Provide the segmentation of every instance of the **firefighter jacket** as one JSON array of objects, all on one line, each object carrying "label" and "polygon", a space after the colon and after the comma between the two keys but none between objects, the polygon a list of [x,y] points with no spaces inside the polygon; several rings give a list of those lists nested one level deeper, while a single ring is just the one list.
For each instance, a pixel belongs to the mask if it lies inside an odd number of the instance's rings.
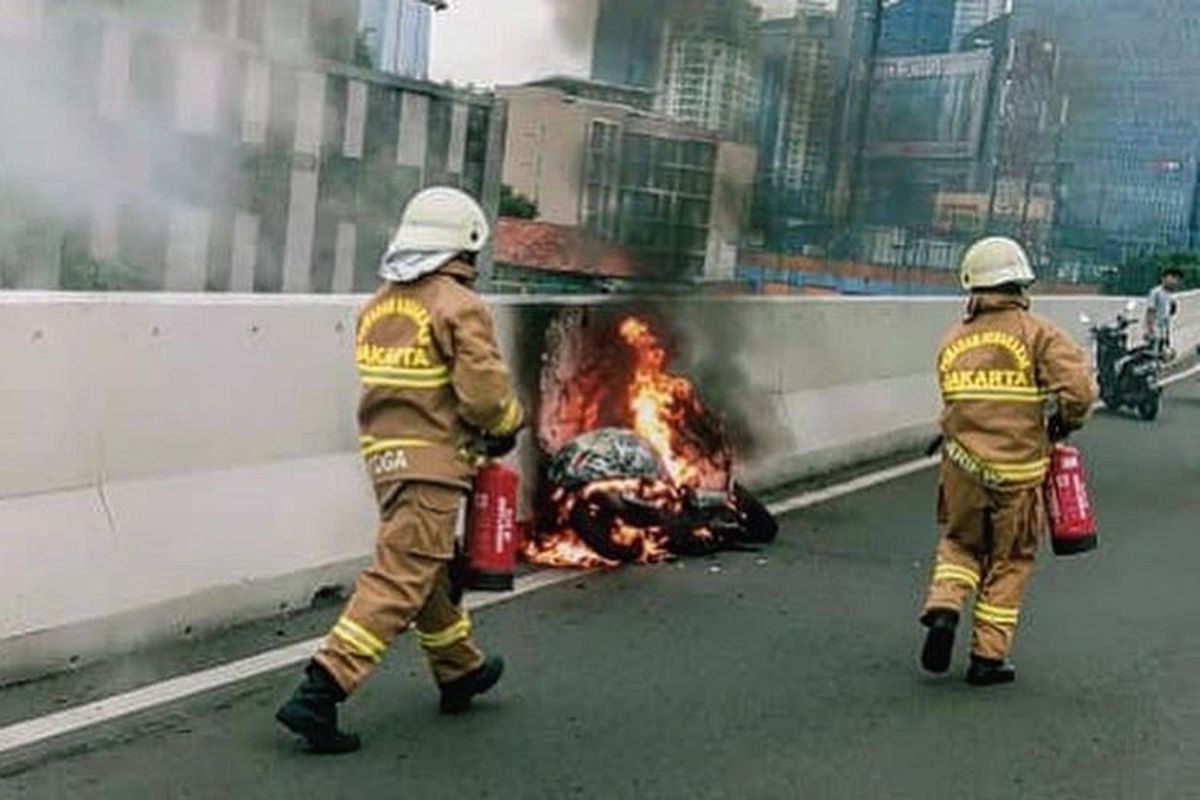
[{"label": "firefighter jacket", "polygon": [[522,425],[524,413],[513,392],[510,377],[496,343],[491,316],[483,300],[468,287],[476,272],[464,262],[454,261],[439,270],[408,283],[387,282],[359,315],[356,338],[356,360],[362,387],[358,414],[362,453],[378,493],[398,482],[423,481],[469,489],[478,462],[477,445],[481,437],[503,438],[515,434]]},{"label": "firefighter jacket", "polygon": [[1057,403],[1056,411],[1070,430],[1082,426],[1096,398],[1096,387],[1082,350],[1053,324],[1029,312],[1029,299],[1023,296],[983,292],[972,297],[965,318],[946,334],[938,356],[938,377],[944,405],[941,421],[946,456],[990,488],[1019,488],[1041,483],[1049,466],[1050,446],[1046,426],[1047,403]]}]

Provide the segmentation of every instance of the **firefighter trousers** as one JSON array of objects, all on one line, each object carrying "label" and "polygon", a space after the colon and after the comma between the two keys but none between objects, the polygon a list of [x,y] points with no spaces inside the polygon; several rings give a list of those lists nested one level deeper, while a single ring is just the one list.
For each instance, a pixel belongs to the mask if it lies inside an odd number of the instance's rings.
[{"label": "firefighter trousers", "polygon": [[436,681],[442,685],[470,673],[483,663],[483,655],[471,639],[471,622],[455,596],[450,577],[450,564],[454,554],[456,532],[462,521],[466,498],[464,491],[435,484],[416,482],[398,485],[381,493],[382,518],[372,564],[359,575],[353,596],[314,657],[349,695],[356,690],[380,662],[391,642],[410,627],[414,627],[416,640],[425,653]]},{"label": "firefighter trousers", "polygon": [[1019,618],[1022,596],[1032,572],[1044,522],[1041,492],[1038,486],[999,490],[986,487],[973,476],[948,460],[943,460],[938,489],[937,515],[940,532],[933,574],[922,614],[937,610],[952,610],[961,614],[969,597],[975,593],[972,654],[984,658],[1002,660],[1009,655]]}]

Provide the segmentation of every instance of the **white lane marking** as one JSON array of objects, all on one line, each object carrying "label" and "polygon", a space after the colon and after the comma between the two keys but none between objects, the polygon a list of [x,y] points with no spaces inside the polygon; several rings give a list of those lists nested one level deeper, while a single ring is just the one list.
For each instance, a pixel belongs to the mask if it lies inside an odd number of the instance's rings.
[{"label": "white lane marking", "polygon": [[771,513],[778,516],[824,503],[932,468],[940,462],[940,455],[903,463],[899,465],[872,473],[832,486],[804,493],[795,497],[780,501],[768,506]]},{"label": "white lane marking", "polygon": [[[0,728],[0,755],[28,747],[52,739],[305,662],[311,657],[324,637],[319,637],[226,664],[143,687],[135,690]],[[856,478],[836,485],[809,492],[769,505],[772,514],[780,515],[817,505],[928,469],[937,463],[937,458],[924,458]],[[573,570],[546,570],[518,578],[514,591],[502,594],[468,594],[465,605],[472,610],[500,604],[536,591],[576,579],[586,573]]]},{"label": "white lane marking", "polygon": [[[69,709],[0,728],[0,754],[6,753],[156,707],[178,701],[201,693],[305,662],[310,659],[324,637],[322,636],[209,669],[175,678]],[[578,578],[584,572],[572,570],[554,570],[535,573],[518,579],[514,591],[502,594],[468,594],[465,606],[472,610],[504,603],[533,592]]]},{"label": "white lane marking", "polygon": [[1196,365],[1178,374],[1174,375],[1159,382],[1159,387],[1168,387],[1185,380],[1194,376],[1200,375],[1200,365]]}]

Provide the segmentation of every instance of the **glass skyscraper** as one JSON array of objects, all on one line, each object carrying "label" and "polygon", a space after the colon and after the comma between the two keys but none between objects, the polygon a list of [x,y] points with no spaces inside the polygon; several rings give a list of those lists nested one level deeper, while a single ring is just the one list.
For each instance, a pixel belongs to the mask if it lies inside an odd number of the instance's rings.
[{"label": "glass skyscraper", "polygon": [[1189,247],[1197,245],[1197,156],[1200,149],[1200,20],[1193,0],[1014,0],[1014,28],[1056,42],[1062,51],[1060,79],[1071,103],[1061,156],[1065,171],[1063,204],[1059,224],[1068,240],[1122,256],[1134,250],[1156,247]]},{"label": "glass skyscraper", "polygon": [[951,42],[953,49],[971,49],[969,41],[964,43],[964,39],[973,31],[1010,11],[1013,0],[956,0],[956,5]]},{"label": "glass skyscraper", "polygon": [[956,0],[885,0],[883,7],[882,27],[879,42],[879,55],[883,57],[911,56],[949,52],[952,48],[952,38],[956,9]]},{"label": "glass skyscraper", "polygon": [[361,37],[372,64],[376,69],[420,80],[428,79],[433,8],[417,0],[361,0],[359,27]]},{"label": "glass skyscraper", "polygon": [[667,13],[664,3],[641,0],[601,0],[596,23],[593,54],[592,77],[597,81],[652,90],[657,89],[660,75],[665,20]]}]

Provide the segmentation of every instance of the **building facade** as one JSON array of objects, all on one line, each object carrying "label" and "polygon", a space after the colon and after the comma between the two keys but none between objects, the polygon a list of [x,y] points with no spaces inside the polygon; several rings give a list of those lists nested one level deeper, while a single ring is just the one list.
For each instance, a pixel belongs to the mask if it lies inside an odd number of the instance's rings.
[{"label": "building facade", "polygon": [[17,40],[17,24],[0,26],[0,58],[7,80],[0,101],[17,111],[1,143],[23,171],[0,173],[0,201],[4,202],[7,231],[0,229],[0,264],[5,286],[41,288],[291,292],[361,291],[374,286],[376,265],[406,201],[424,186],[457,185],[481,198],[493,214],[498,201],[503,117],[491,95],[460,93],[351,66],[358,4],[347,4],[341,17],[330,16],[340,5],[242,2],[152,4],[168,17],[39,9]]},{"label": "building facade", "polygon": [[421,80],[428,79],[430,59],[433,10],[431,6],[418,0],[361,0],[359,27],[360,43],[366,50],[358,56],[366,56],[373,68],[405,77]]},{"label": "building facade", "polygon": [[1053,279],[1057,254],[1053,249],[1053,234],[1064,195],[1061,149],[1071,104],[1063,89],[1061,53],[1053,41],[1026,31],[1014,32],[1007,15],[972,30],[972,50],[927,56],[880,59],[876,66],[865,152],[865,197],[857,257],[905,265],[920,264],[952,267],[965,244],[984,234],[1011,235],[1025,242],[1042,276]]},{"label": "building facade", "polygon": [[754,182],[756,155],[754,148],[667,118],[651,115],[630,106],[590,99],[585,94],[545,85],[502,88],[498,93],[507,103],[508,131],[503,181],[538,203],[541,221],[562,226],[578,226],[631,252],[639,279],[694,282],[732,277],[737,251],[750,208]]},{"label": "building facade", "polygon": [[759,173],[756,202],[756,217],[770,249],[796,251],[810,247],[827,221],[835,123],[833,58],[834,17],[827,12],[803,11],[792,15],[765,20],[762,25],[763,70],[760,86],[757,140],[759,153]]},{"label": "building facade", "polygon": [[664,115],[731,138],[748,141],[752,138],[757,114],[758,86],[761,70],[761,48],[758,7],[747,0],[691,0],[680,4],[681,11],[667,18],[663,39],[664,45],[658,94],[657,108]]},{"label": "building facade", "polygon": [[880,0],[843,0],[838,4],[835,19],[832,58],[834,82],[834,105],[838,117],[836,134],[833,138],[833,178],[829,206],[831,222],[840,233],[830,238],[829,249],[834,252],[844,251],[859,214],[860,198],[863,193],[861,175],[864,163],[865,131],[871,101],[873,65],[877,56],[880,31]]},{"label": "building facade", "polygon": [[761,7],[750,0],[663,0],[651,3],[640,0],[600,0],[593,42],[592,80],[603,83],[629,86],[654,92],[656,110],[663,115],[732,138],[750,141],[754,134],[761,63],[759,20]]},{"label": "building facade", "polygon": [[1063,83],[1070,101],[1069,118],[1062,144],[1065,189],[1059,224],[1062,250],[1072,250],[1089,259],[1116,263],[1134,253],[1155,248],[1189,248],[1200,244],[1199,174],[1196,166],[1200,148],[1200,27],[1194,5],[1186,0],[1133,0],[1129,2],[1072,0],[1020,0],[1014,3],[1013,26],[1019,34],[1041,37],[1061,50]]},{"label": "building facade", "polygon": [[664,2],[648,3],[643,0],[600,0],[598,10],[593,45],[592,78],[600,82],[656,90],[659,84],[665,22],[667,15]]},{"label": "building facade", "polygon": [[949,52],[952,48],[952,38],[956,14],[956,0],[885,0],[879,46],[879,54],[884,57],[914,56]]},{"label": "building facade", "polygon": [[1014,0],[956,0],[952,36],[952,48],[957,49],[972,49],[973,43],[966,38],[976,29],[1002,16],[1011,14]]}]

